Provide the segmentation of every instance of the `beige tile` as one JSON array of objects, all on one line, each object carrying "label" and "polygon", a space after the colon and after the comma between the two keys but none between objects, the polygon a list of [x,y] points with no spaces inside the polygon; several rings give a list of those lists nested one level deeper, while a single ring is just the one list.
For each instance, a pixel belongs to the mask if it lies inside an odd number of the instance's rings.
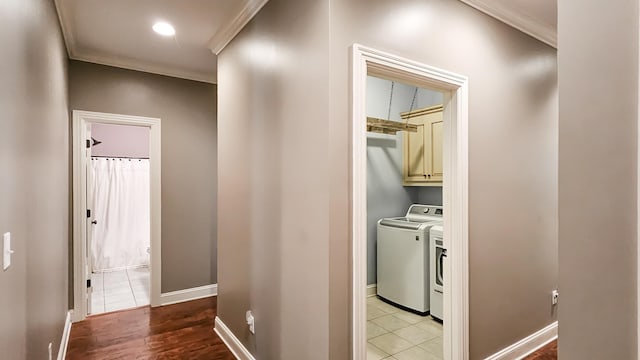
[{"label": "beige tile", "polygon": [[404,311],[399,311],[394,313],[393,314],[393,315],[411,324],[415,324],[419,322],[423,321],[427,319],[427,317],[422,316]]},{"label": "beige tile", "polygon": [[394,355],[394,359],[401,360],[440,360],[440,358],[433,354],[428,352],[427,351],[416,346],[409,349],[403,351]]},{"label": "beige tile", "polygon": [[374,320],[372,319],[378,318],[382,316],[387,315],[387,313],[375,306],[370,305],[372,306],[367,306],[367,320]]},{"label": "beige tile", "polygon": [[410,348],[414,345],[394,334],[391,333],[383,335],[379,336],[368,341],[372,344],[386,352],[392,355]]},{"label": "beige tile", "polygon": [[435,355],[439,358],[443,358],[443,341],[442,337],[439,337],[432,339],[425,342],[419,345],[421,348]]},{"label": "beige tile", "polygon": [[392,315],[386,315],[371,320],[376,324],[380,326],[389,331],[393,331],[410,326],[411,324]]},{"label": "beige tile", "polygon": [[443,335],[442,325],[432,320],[424,320],[422,321],[417,323],[414,325],[428,332],[434,336],[432,337],[441,336]]},{"label": "beige tile", "polygon": [[382,350],[371,344],[367,344],[367,355],[366,360],[378,360],[385,359],[390,355],[388,354]]},{"label": "beige tile", "polygon": [[377,300],[379,301],[373,305],[389,314],[390,314],[399,312],[403,310],[379,300]]},{"label": "beige tile", "polygon": [[410,327],[403,328],[392,332],[415,345],[421,344],[438,336],[430,332],[424,330],[416,326],[408,326]]},{"label": "beige tile", "polygon": [[367,300],[367,305],[374,305],[380,302],[382,302],[375,296],[371,296],[373,297],[367,297],[366,302]]},{"label": "beige tile", "polygon": [[371,321],[367,321],[367,339],[370,339],[387,333],[389,332],[385,329],[376,324]]}]

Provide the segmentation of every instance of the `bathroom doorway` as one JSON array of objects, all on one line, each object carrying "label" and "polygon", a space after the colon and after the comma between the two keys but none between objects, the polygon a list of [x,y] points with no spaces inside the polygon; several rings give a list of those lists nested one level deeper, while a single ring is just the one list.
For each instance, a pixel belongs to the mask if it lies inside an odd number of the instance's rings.
[{"label": "bathroom doorway", "polygon": [[90,164],[88,169],[87,192],[90,214],[90,224],[88,241],[91,294],[87,315],[92,315],[150,305],[150,176],[149,139],[150,131],[149,127],[114,124],[92,123],[90,131]]},{"label": "bathroom doorway", "polygon": [[87,316],[159,303],[160,287],[160,119],[80,111],[74,111],[74,147],[73,152],[74,160],[74,321],[82,320]]}]

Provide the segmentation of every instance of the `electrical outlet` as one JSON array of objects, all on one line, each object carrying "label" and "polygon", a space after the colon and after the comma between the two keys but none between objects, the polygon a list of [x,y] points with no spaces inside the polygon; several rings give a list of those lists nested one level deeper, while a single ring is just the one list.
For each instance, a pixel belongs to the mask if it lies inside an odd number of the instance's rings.
[{"label": "electrical outlet", "polygon": [[559,295],[558,290],[553,290],[551,296],[552,305],[557,305],[558,303],[558,299]]},{"label": "electrical outlet", "polygon": [[11,264],[11,256],[14,252],[11,248],[11,232],[7,232],[3,234],[3,270],[7,270]]},{"label": "electrical outlet", "polygon": [[255,334],[255,319],[251,310],[250,310],[246,312],[246,321],[249,327],[250,332],[253,334]]}]

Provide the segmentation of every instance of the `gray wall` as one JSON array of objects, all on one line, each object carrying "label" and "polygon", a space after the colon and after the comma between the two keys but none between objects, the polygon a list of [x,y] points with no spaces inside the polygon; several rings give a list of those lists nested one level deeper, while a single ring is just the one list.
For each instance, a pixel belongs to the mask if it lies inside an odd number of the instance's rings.
[{"label": "gray wall", "polygon": [[[219,114],[219,209],[218,216],[219,262],[218,315],[248,349],[259,359],[340,359],[329,356],[327,344],[329,283],[328,232],[329,228],[327,139],[329,135],[327,124],[329,111],[328,2],[312,0],[281,1],[271,0],[237,37],[225,48],[218,58]],[[245,321],[245,311],[253,309],[256,320],[256,335],[250,334]]]},{"label": "gray wall", "polygon": [[162,134],[162,293],[211,284],[217,282],[216,224],[217,135],[216,124],[216,89],[215,85],[122,69],[76,61],[69,61],[69,89],[70,109],[135,115],[161,118]]},{"label": "gray wall", "polygon": [[611,3],[571,1],[558,1],[559,43],[558,62],[560,103],[559,148],[559,255],[560,264],[559,359],[637,359],[637,217],[638,61],[638,0]]},{"label": "gray wall", "polygon": [[[481,359],[555,321],[549,292],[557,286],[557,97],[555,50],[457,1],[421,0],[377,1],[311,1],[271,0],[219,56],[220,151],[219,166],[219,221],[219,315],[241,341],[260,359],[348,359],[350,346],[350,189],[349,48],[355,41],[470,77],[470,359]],[[257,335],[250,335],[244,321],[245,311],[251,308],[257,312]],[[242,216],[251,208],[250,218]]]},{"label": "gray wall", "polygon": [[67,81],[66,54],[55,10],[52,1],[24,0],[2,0],[0,4],[0,43],[2,47],[0,74],[0,163],[0,233],[11,232],[13,248],[12,267],[0,273],[0,357],[7,360],[46,359],[48,344],[52,342],[54,355],[58,352],[68,306],[67,296],[68,244],[68,202],[69,128],[67,106]]},{"label": "gray wall", "polygon": [[[442,205],[442,187],[428,187],[420,186],[406,187],[402,185],[403,141],[403,133],[399,132],[395,135],[390,135],[374,133],[367,133],[367,284],[375,284],[377,280],[377,254],[376,250],[377,234],[377,221],[382,218],[400,216],[404,215],[411,203],[422,203],[434,205]],[[368,116],[387,119],[389,112],[391,81],[370,76],[367,79],[366,110]],[[396,82],[393,87],[393,95],[391,99],[391,120],[401,121],[400,113],[407,111],[411,108],[415,87],[405,84]],[[442,93],[419,88],[412,110],[444,103]]]},{"label": "gray wall", "polygon": [[150,131],[148,127],[107,124],[95,123],[91,125],[91,137],[102,143],[100,143],[92,146],[91,151],[92,156],[127,157],[138,157],[142,158],[149,157],[149,151]]}]

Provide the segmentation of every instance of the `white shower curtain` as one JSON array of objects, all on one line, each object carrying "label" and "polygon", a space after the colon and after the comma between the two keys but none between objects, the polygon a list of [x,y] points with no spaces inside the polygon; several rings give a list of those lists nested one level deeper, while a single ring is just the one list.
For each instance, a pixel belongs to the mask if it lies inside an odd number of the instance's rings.
[{"label": "white shower curtain", "polygon": [[92,226],[92,242],[91,246],[92,268],[94,272],[106,271],[137,267],[149,264],[149,255],[147,250],[150,245],[150,186],[149,159],[91,158],[92,171],[94,219],[98,222]]}]

